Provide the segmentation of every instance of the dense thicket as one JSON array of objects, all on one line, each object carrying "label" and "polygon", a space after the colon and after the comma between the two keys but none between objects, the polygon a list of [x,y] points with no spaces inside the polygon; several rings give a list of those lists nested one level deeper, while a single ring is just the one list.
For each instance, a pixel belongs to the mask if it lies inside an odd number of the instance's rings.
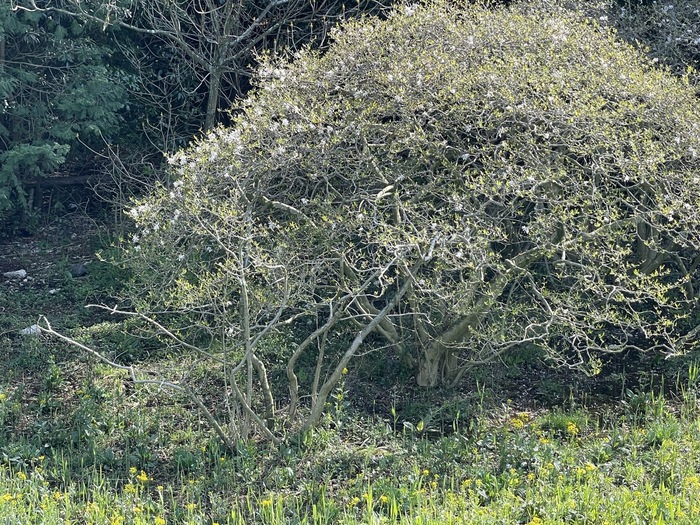
[{"label": "dense thicket", "polygon": [[77,165],[86,162],[85,148],[79,146],[81,142],[93,147],[116,138],[123,123],[119,115],[127,103],[124,71],[109,64],[112,51],[99,34],[95,35],[74,19],[37,13],[13,13],[5,2],[0,8],[0,220],[15,216],[15,220],[1,224],[16,226],[29,208],[24,185],[29,180],[36,179],[58,170],[68,162]]},{"label": "dense thicket", "polygon": [[187,144],[197,133],[227,119],[229,105],[249,89],[248,78],[260,52],[289,50],[306,45],[325,46],[327,32],[339,19],[381,9],[381,0],[343,2],[331,0],[254,3],[238,0],[189,2],[76,2],[72,0],[25,0],[0,5],[0,100],[4,103],[0,111],[2,148],[0,152],[0,219],[5,219],[3,229],[8,233],[28,216],[27,181],[64,169],[66,175],[99,167],[117,180],[120,198],[155,181],[153,169],[164,154]]}]

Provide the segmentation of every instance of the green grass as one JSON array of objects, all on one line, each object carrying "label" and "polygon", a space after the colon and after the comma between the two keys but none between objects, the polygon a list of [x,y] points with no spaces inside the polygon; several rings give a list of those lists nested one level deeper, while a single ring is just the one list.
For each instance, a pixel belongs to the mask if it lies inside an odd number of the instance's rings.
[{"label": "green grass", "polygon": [[[121,461],[94,456],[89,460],[68,445],[11,456],[5,440],[0,475],[0,523],[170,523],[259,523],[263,524],[308,523],[506,524],[569,523],[605,524],[696,523],[700,520],[700,418],[683,414],[679,402],[666,404],[631,426],[629,414],[621,412],[607,420],[590,411],[515,411],[509,404],[471,421],[470,430],[432,438],[414,433],[394,432],[389,421],[347,413],[330,415],[304,448],[272,449],[262,444],[243,447],[238,455],[227,456],[204,428],[158,436],[159,428],[121,429],[122,438],[131,431],[134,447],[151,444],[150,469],[126,465],[139,459],[123,450],[115,452]],[[132,425],[146,427],[160,408],[153,406],[131,416]],[[14,400],[2,392],[0,414],[12,413]],[[343,431],[331,429],[338,416],[344,419]]]},{"label": "green grass", "polygon": [[[154,387],[135,389],[123,374],[56,340],[21,338],[7,331],[0,341],[4,372],[0,377],[0,525],[9,524],[161,524],[480,524],[700,524],[700,415],[698,411],[699,366],[696,361],[676,362],[661,376],[653,376],[646,364],[633,374],[609,375],[606,389],[617,394],[591,404],[583,379],[549,371],[528,358],[511,362],[509,370],[477,369],[462,391],[424,391],[396,379],[395,384],[377,383],[376,360],[356,362],[340,389],[332,396],[322,424],[299,443],[275,447],[262,441],[241,442],[235,455],[226,451],[190,401]],[[85,279],[62,281],[63,291],[48,302],[41,290],[26,289],[19,295],[0,295],[4,305],[18,306],[4,328],[22,328],[28,309],[50,307],[54,324],[82,342],[106,349],[110,356],[126,362],[168,369],[171,376],[187,373],[202,386],[205,398],[217,411],[221,387],[210,377],[213,369],[193,355],[171,355],[156,342],[129,335],[127,322],[80,311],[86,297],[100,296],[111,274],[108,268],[97,269]]]},{"label": "green grass", "polygon": [[[604,421],[586,410],[518,412],[507,406],[471,420],[469,429],[434,439],[417,433],[395,433],[389,421],[334,411],[303,448],[271,449],[267,446],[250,444],[234,456],[226,455],[207,429],[179,410],[178,404],[147,393],[107,396],[97,388],[76,392],[81,398],[48,434],[54,440],[48,448],[28,435],[23,442],[8,439],[3,445],[3,466],[0,470],[0,523],[159,523],[160,518],[169,523],[528,523],[628,523],[697,523],[700,488],[700,421],[670,402],[642,419],[624,412]],[[9,422],[17,419],[18,401],[4,394],[1,411]],[[43,388],[54,389],[72,380],[67,376],[63,381],[48,380]]]}]

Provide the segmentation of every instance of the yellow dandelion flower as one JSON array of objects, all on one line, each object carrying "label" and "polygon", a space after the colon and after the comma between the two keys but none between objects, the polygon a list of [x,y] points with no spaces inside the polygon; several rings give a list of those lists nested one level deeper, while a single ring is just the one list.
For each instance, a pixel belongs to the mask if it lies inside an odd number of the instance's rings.
[{"label": "yellow dandelion flower", "polygon": [[380,503],[384,504],[388,503],[389,499],[386,495],[381,495],[379,499]]},{"label": "yellow dandelion flower", "polygon": [[131,475],[135,475],[137,472],[137,468],[132,466],[131,468],[130,466],[129,472]]},{"label": "yellow dandelion flower", "polygon": [[577,435],[580,431],[577,425],[573,422],[569,421],[567,424],[567,433],[573,436]]},{"label": "yellow dandelion flower", "polygon": [[20,471],[16,473],[16,475],[18,479],[24,481],[27,479],[27,475],[24,472]]},{"label": "yellow dandelion flower", "polygon": [[517,418],[513,418],[510,422],[511,426],[515,429],[520,429],[524,428],[525,422],[521,419]]},{"label": "yellow dandelion flower", "polygon": [[350,500],[350,501],[348,505],[352,507],[352,506],[356,506],[360,502],[360,498],[359,498],[356,496]]},{"label": "yellow dandelion flower", "polygon": [[166,520],[163,518],[159,516],[157,517],[156,517],[154,521],[154,525],[166,525]]},{"label": "yellow dandelion flower", "polygon": [[197,508],[197,504],[195,503],[189,503],[186,505],[186,509],[190,512],[192,512]]},{"label": "yellow dandelion flower", "polygon": [[342,373],[343,375],[347,375],[348,374],[348,370],[347,368],[343,368]]},{"label": "yellow dandelion flower", "polygon": [[261,501],[261,506],[264,507],[268,507],[272,506],[272,499],[270,498],[266,498]]},{"label": "yellow dandelion flower", "polygon": [[430,473],[431,472],[427,469],[425,469],[422,471],[422,475],[424,476],[428,476]]},{"label": "yellow dandelion flower", "polygon": [[146,483],[149,479],[148,475],[144,472],[146,471],[141,470],[139,474],[136,477],[137,480],[142,483]]},{"label": "yellow dandelion flower", "polygon": [[695,491],[699,489],[700,489],[700,478],[698,478],[698,476],[693,475],[688,477],[683,481],[683,483],[684,487]]}]

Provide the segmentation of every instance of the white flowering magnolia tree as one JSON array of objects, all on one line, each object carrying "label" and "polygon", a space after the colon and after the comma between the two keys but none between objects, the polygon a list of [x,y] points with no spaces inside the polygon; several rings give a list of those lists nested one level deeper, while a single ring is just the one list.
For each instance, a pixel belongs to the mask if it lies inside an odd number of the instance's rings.
[{"label": "white flowering magnolia tree", "polygon": [[[368,19],[344,25],[327,54],[301,53],[290,64],[270,60],[260,72],[255,93],[237,108],[234,127],[216,130],[171,160],[175,184],[157,189],[131,211],[138,227],[126,254],[135,271],[134,307],[179,343],[195,346],[222,365],[228,401],[272,439],[282,438],[268,420],[277,410],[306,429],[318,421],[329,395],[355,354],[370,350],[400,352],[422,386],[456,383],[471,364],[486,362],[522,345],[537,345],[556,363],[597,370],[601,354],[633,348],[669,354],[684,352],[695,343],[691,312],[697,301],[700,236],[700,110],[692,90],[682,81],[652,67],[638,52],[578,15],[555,10],[459,8],[440,3],[401,9],[384,20]],[[262,352],[282,330],[291,339],[285,358],[288,393],[282,402],[274,398]],[[300,359],[313,355],[316,363],[307,381],[298,381]],[[338,351],[339,333],[348,343]]]}]

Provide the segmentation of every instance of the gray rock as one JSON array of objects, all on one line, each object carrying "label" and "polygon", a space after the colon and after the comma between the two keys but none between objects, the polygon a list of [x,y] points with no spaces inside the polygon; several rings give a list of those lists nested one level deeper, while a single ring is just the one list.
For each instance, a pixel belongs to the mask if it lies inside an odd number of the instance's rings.
[{"label": "gray rock", "polygon": [[77,263],[70,266],[70,273],[72,277],[80,277],[84,276],[88,274],[88,270],[85,264],[81,263]]},{"label": "gray rock", "polygon": [[14,271],[12,271],[3,273],[3,276],[7,278],[14,279],[22,279],[26,278],[27,274],[26,270],[22,269]]}]

